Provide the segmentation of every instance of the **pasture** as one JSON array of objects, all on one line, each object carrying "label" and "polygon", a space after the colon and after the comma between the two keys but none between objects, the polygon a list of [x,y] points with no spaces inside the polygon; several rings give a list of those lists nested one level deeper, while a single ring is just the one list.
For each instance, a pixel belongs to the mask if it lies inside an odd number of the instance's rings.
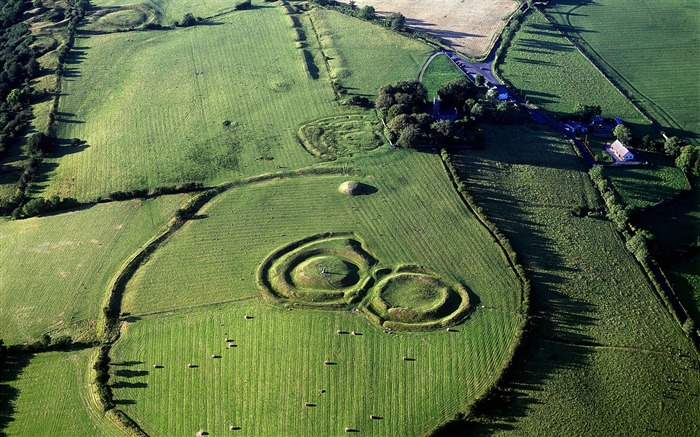
[{"label": "pasture", "polygon": [[496,66],[498,74],[519,91],[521,96],[559,117],[564,117],[573,112],[577,104],[600,105],[605,117],[619,117],[631,128],[634,134],[641,136],[652,132],[648,123],[638,111],[597,71],[593,65],[549,23],[540,12],[531,12],[524,20],[520,31],[516,33],[502,62]]},{"label": "pasture", "polygon": [[[378,25],[351,18],[338,12],[318,8],[310,11],[308,15],[313,27],[310,31],[315,32],[318,37],[317,42],[327,58],[331,76],[351,95],[363,95],[374,100],[380,87],[401,80],[416,80],[423,64],[432,52],[432,48],[420,41],[404,37],[396,33],[389,31]],[[356,36],[362,34],[362,39]]]},{"label": "pasture", "polygon": [[411,28],[423,32],[439,39],[444,43],[469,56],[476,57],[485,57],[499,36],[508,19],[517,10],[518,2],[511,0],[441,0],[437,1],[419,0],[360,0],[356,2],[358,7],[370,5],[376,8],[378,14],[385,15],[395,12],[401,12],[406,18],[406,25]]},{"label": "pasture", "polygon": [[548,9],[551,16],[571,38],[575,39],[608,75],[669,134],[687,138],[697,144],[700,139],[700,46],[700,0],[679,1],[669,0],[651,1],[621,0],[603,0],[590,3],[577,4],[567,1],[554,1]]},{"label": "pasture", "polygon": [[51,336],[69,335],[77,340],[90,341],[96,338],[96,327],[108,284],[126,259],[160,230],[174,216],[175,210],[187,199],[186,195],[173,195],[145,201],[137,200],[102,204],[52,216],[0,222],[0,258],[13,261],[0,263],[0,320],[0,336],[7,345],[35,340],[47,331]]},{"label": "pasture", "polygon": [[506,382],[507,398],[489,419],[477,427],[484,433],[506,428],[519,435],[545,433],[553,435],[584,434],[595,432],[607,434],[642,434],[655,430],[671,434],[695,434],[698,429],[697,403],[693,400],[700,383],[696,352],[646,281],[641,270],[625,248],[611,223],[595,213],[581,217],[572,214],[573,208],[597,208],[601,203],[586,174],[586,169],[573,152],[571,144],[541,126],[531,125],[485,129],[485,148],[453,156],[463,178],[476,201],[511,241],[533,283],[533,310],[539,317],[534,322],[531,341],[538,347],[527,349]]},{"label": "pasture", "polygon": [[633,207],[642,208],[652,205],[677,195],[682,191],[690,189],[688,182],[682,172],[674,165],[673,161],[663,156],[655,156],[652,160],[654,164],[629,168],[621,167],[606,167],[604,173],[610,180],[614,188],[625,204]]},{"label": "pasture", "polygon": [[[485,228],[470,214],[449,183],[438,156],[390,149],[380,149],[349,161],[333,162],[351,173],[283,177],[236,186],[216,197],[160,247],[140,269],[126,287],[124,311],[131,313],[128,323],[113,352],[113,361],[140,363],[115,382],[117,400],[124,410],[150,433],[178,436],[201,429],[214,433],[235,425],[246,435],[306,434],[310,428],[323,435],[338,433],[347,427],[373,435],[421,435],[468,407],[495,380],[517,340],[521,307],[520,283]],[[385,323],[360,310],[379,294],[393,307],[414,309],[419,319],[404,318],[407,312],[389,310]],[[337,189],[347,179],[359,180],[374,188],[364,195],[348,196]],[[416,280],[405,287],[396,280],[382,287],[370,278],[399,278],[408,276]],[[456,296],[474,309],[467,321],[454,305]],[[420,283],[425,299],[408,299],[404,295]],[[444,326],[456,326],[454,332],[445,332]],[[382,328],[394,328],[394,334],[385,334]],[[424,212],[419,216],[408,213],[419,209]],[[237,347],[226,346],[226,337]],[[370,421],[369,414],[383,417]],[[428,330],[408,333],[405,329]]]},{"label": "pasture", "polygon": [[[132,32],[92,35],[78,38],[69,58],[58,115],[59,150],[43,165],[45,177],[36,184],[35,194],[45,196],[57,195],[89,200],[114,192],[154,187],[188,181],[219,182],[273,171],[279,167],[298,168],[317,161],[299,145],[296,134],[301,125],[357,111],[338,106],[331,82],[343,61],[342,85],[352,93],[374,96],[379,86],[403,78],[414,78],[429,52],[428,46],[342,14],[320,10],[311,11],[315,25],[305,14],[300,22],[307,42],[301,41],[284,8],[264,2],[250,11],[227,14],[216,18],[216,24],[162,31]],[[331,39],[336,52],[327,69],[317,47],[330,50]],[[370,37],[370,43],[362,43],[353,38],[360,26]],[[385,68],[385,60],[390,54],[394,60],[392,69]],[[71,144],[71,138],[80,138],[87,143],[78,146]],[[321,33],[320,41],[313,35],[314,29]],[[361,136],[356,130],[349,135]]]},{"label": "pasture", "polygon": [[441,54],[434,58],[426,68],[421,81],[428,91],[428,100],[431,101],[437,96],[437,91],[442,85],[455,79],[466,79],[465,75],[454,63],[447,55]]},{"label": "pasture", "polygon": [[0,369],[0,391],[3,395],[0,399],[0,430],[8,437],[49,435],[54,436],[81,435],[98,435],[107,437],[124,436],[123,431],[110,421],[98,410],[92,399],[90,384],[92,380],[90,361],[95,349],[84,349],[79,351],[63,352],[50,352],[33,355],[21,355],[17,358],[13,358],[8,367]]},{"label": "pasture", "polygon": [[[267,3],[250,11],[223,16],[213,26],[197,26],[164,31],[128,32],[78,38],[69,58],[58,115],[58,137],[63,144],[45,166],[46,180],[38,184],[38,194],[68,196],[89,200],[112,192],[154,187],[186,181],[219,181],[271,171],[279,166],[302,167],[315,161],[299,144],[295,134],[300,124],[340,112],[327,76],[316,80],[309,78],[305,60],[291,36],[283,9]],[[87,145],[70,145],[70,138],[81,138]]]},{"label": "pasture", "polygon": [[[501,311],[483,311],[456,328],[459,332],[397,333],[388,335],[359,315],[346,311],[328,311],[294,308],[290,311],[255,300],[169,315],[146,316],[128,327],[125,335],[113,349],[113,360],[127,364],[118,367],[113,386],[117,403],[151,435],[193,435],[200,429],[215,435],[228,434],[230,426],[239,427],[236,435],[339,435],[346,428],[358,429],[362,434],[379,436],[422,435],[464,409],[491,384],[508,354],[516,324],[512,317]],[[370,415],[380,416],[376,421]]]}]

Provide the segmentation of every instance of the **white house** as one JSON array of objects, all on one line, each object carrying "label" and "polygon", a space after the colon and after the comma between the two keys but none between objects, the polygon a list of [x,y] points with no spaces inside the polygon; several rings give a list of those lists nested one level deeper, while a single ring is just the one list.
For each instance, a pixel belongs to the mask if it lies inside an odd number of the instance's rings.
[{"label": "white house", "polygon": [[610,145],[610,149],[611,153],[615,155],[620,161],[629,161],[634,159],[634,156],[630,150],[618,140],[616,140]]}]

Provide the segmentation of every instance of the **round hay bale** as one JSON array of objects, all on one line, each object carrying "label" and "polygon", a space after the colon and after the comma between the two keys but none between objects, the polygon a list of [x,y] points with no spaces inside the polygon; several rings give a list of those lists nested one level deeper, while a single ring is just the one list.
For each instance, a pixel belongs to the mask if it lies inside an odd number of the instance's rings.
[{"label": "round hay bale", "polygon": [[341,193],[352,196],[359,195],[363,194],[365,190],[364,191],[364,186],[361,182],[353,181],[346,181],[341,184],[338,189]]}]

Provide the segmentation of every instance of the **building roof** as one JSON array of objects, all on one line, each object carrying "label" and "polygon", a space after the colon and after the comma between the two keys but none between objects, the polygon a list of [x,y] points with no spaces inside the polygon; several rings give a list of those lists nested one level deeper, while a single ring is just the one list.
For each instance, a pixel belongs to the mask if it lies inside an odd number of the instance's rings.
[{"label": "building roof", "polygon": [[[611,144],[610,148],[619,158],[623,160],[632,158],[633,156],[632,152],[624,145],[618,140],[616,140]],[[629,155],[626,159],[625,157],[629,154]]]}]

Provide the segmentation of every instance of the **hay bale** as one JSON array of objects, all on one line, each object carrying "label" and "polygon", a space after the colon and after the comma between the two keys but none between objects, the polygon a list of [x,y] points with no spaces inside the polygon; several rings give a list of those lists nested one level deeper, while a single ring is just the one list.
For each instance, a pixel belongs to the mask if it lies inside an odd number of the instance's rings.
[{"label": "hay bale", "polygon": [[364,186],[362,183],[355,181],[346,181],[339,186],[338,191],[344,194],[352,196],[359,195],[363,194],[365,190],[364,191]]},{"label": "hay bale", "polygon": [[451,328],[449,327],[447,327],[446,330],[447,332],[451,332]]},{"label": "hay bale", "polygon": [[237,347],[237,345],[233,343],[229,343],[228,346],[228,348],[232,348]]},{"label": "hay bale", "polygon": [[368,417],[372,420],[374,420],[378,419],[378,416],[372,415],[371,415]]},{"label": "hay bale", "polygon": [[250,315],[245,314],[247,315],[244,315],[244,319],[247,320],[251,319],[254,317]]},{"label": "hay bale", "polygon": [[357,335],[356,331],[351,331],[351,335],[353,336]]},{"label": "hay bale", "polygon": [[190,363],[186,366],[189,368],[194,368],[195,366],[194,364]]}]

